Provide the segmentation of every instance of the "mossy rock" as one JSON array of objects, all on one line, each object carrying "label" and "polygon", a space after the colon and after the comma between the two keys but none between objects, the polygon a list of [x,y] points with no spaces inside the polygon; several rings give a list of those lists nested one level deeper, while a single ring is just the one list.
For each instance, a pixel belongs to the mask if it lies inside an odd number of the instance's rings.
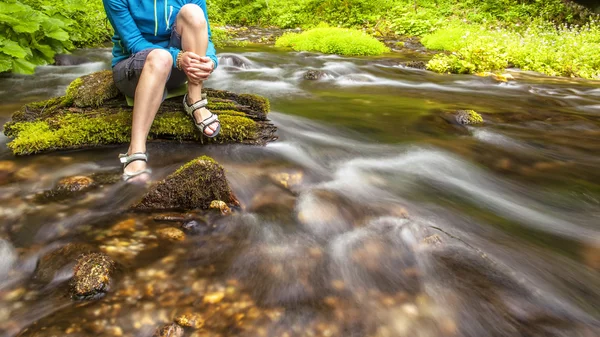
[{"label": "mossy rock", "polygon": [[50,283],[59,272],[64,269],[73,267],[81,255],[94,252],[94,248],[89,245],[81,243],[69,243],[69,244],[54,250],[41,257],[37,264],[33,277],[34,281],[46,284],[46,283]]},{"label": "mossy rock", "polygon": [[163,180],[151,187],[148,193],[144,196],[140,202],[133,206],[133,210],[177,210],[208,209],[213,200],[220,200],[231,206],[238,206],[239,204],[236,198],[233,194],[225,177],[224,169],[215,161],[211,158],[206,156],[202,156],[191,161],[183,166]]},{"label": "mossy rock", "polygon": [[473,110],[458,110],[455,116],[457,123],[461,124],[462,125],[468,125],[483,124],[484,120],[483,120],[482,116]]},{"label": "mossy rock", "polygon": [[[69,86],[65,96],[52,98],[44,101],[29,103],[13,114],[11,120],[4,125],[4,134],[13,140],[7,145],[15,155],[26,155],[57,150],[76,149],[126,143],[130,141],[132,108],[127,105],[124,97],[119,93],[114,85],[110,71],[101,71],[74,80]],[[268,99],[260,96],[247,94],[237,94],[222,90],[207,89],[204,91],[209,101],[209,108],[220,117],[222,128],[221,133],[215,138],[207,138],[195,127],[191,118],[182,111],[181,97],[165,100],[159,110],[148,137],[150,141],[191,141],[209,144],[240,143],[244,144],[263,145],[275,139],[276,127],[266,118],[270,108]]]}]

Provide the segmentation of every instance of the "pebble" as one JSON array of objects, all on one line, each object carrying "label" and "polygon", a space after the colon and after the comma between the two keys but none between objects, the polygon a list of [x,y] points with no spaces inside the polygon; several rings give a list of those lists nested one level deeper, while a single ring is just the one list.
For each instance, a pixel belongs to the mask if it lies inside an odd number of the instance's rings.
[{"label": "pebble", "polygon": [[171,241],[183,241],[185,238],[185,234],[182,230],[172,227],[166,227],[168,228],[164,228],[157,230],[156,234],[157,234],[159,238]]}]

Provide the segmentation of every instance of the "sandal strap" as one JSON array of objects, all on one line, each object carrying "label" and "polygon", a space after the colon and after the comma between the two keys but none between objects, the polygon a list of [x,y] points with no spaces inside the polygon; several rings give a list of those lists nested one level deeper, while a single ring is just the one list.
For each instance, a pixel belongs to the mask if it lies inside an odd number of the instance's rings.
[{"label": "sandal strap", "polygon": [[218,122],[219,122],[218,116],[215,114],[210,114],[212,115],[208,117],[198,124],[197,125],[201,127],[203,131],[212,124]]},{"label": "sandal strap", "polygon": [[193,112],[196,110],[207,106],[208,104],[208,100],[205,98],[194,103],[190,105],[187,102],[187,93],[184,97],[184,104],[185,104],[187,109],[191,111],[189,112]]},{"label": "sandal strap", "polygon": [[147,153],[134,153],[130,155],[124,154],[119,154],[119,159],[121,163],[125,166],[129,164],[134,161],[138,161],[139,160],[147,162],[148,161],[148,157]]}]

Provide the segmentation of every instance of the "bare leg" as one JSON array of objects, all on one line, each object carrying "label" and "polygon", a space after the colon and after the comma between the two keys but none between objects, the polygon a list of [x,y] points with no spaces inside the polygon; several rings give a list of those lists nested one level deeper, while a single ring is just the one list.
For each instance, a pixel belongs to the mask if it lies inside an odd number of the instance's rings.
[{"label": "bare leg", "polygon": [[[168,51],[160,49],[154,49],[148,54],[137,85],[135,95],[135,103],[133,111],[132,132],[130,145],[128,151],[128,155],[139,152],[146,153],[146,142],[150,128],[162,101],[165,85],[171,70],[173,62],[172,56]],[[125,169],[125,173],[131,173],[138,172],[146,168],[146,163],[142,161],[136,161],[129,164]]]},{"label": "bare leg", "polygon": [[[197,54],[200,56],[206,56],[206,52],[208,44],[208,32],[207,23],[202,9],[198,6],[194,4],[187,4],[182,7],[176,19],[176,28],[181,37],[182,45],[183,49]],[[188,105],[201,100],[202,81],[198,84],[194,84],[188,81]],[[209,117],[211,113],[206,108],[201,108],[194,112],[196,121],[201,121]],[[210,125],[205,132],[210,135],[217,129],[218,123]]]}]

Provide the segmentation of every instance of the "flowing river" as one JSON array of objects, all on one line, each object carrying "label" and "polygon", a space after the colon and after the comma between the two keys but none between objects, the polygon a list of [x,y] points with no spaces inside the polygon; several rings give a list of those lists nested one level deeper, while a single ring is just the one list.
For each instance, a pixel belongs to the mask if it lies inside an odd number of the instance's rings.
[{"label": "flowing river", "polygon": [[[72,200],[45,200],[37,197],[63,177],[119,171],[117,156],[126,146],[13,157],[6,145],[10,140],[0,134],[0,162],[14,166],[16,181],[4,182],[0,175],[0,336],[151,336],[157,328],[184,313],[195,314],[202,323],[185,330],[186,336],[395,336],[426,337],[449,336],[600,336],[600,83],[510,70],[513,79],[506,82],[472,75],[443,75],[397,66],[405,58],[347,58],[306,53],[285,53],[267,47],[223,50],[219,68],[205,86],[264,95],[272,101],[270,118],[278,128],[279,139],[264,147],[152,143],[148,147],[155,180],[164,177],[185,162],[206,153],[224,165],[229,182],[244,207],[227,218],[204,215],[204,222],[179,215],[130,213],[125,210],[143,191],[117,182]],[[63,94],[68,83],[78,76],[109,67],[109,49],[79,51],[91,62],[76,66],[39,68],[34,76],[0,76],[0,122],[5,123],[22,104]],[[85,301],[72,300],[67,294],[73,265],[62,261],[43,264],[44,255],[68,244],[76,255],[79,247],[92,247],[108,254],[121,266],[109,293],[100,299]],[[156,230],[180,226],[198,226],[195,233],[182,242],[158,241]],[[451,113],[472,108],[486,120],[480,127],[452,124]],[[307,70],[321,71],[319,80],[304,79]]]}]

